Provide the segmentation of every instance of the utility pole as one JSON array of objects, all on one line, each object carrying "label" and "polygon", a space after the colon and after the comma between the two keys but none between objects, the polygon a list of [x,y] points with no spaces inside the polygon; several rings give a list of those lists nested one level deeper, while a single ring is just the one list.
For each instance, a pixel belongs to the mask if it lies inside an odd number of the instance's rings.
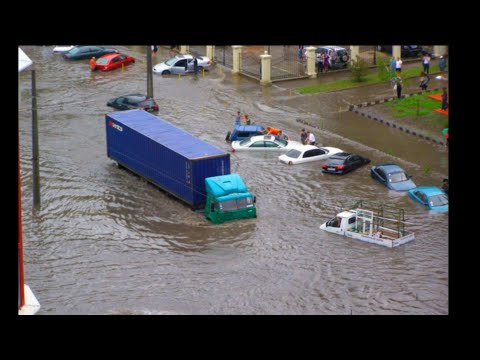
[{"label": "utility pole", "polygon": [[152,50],[151,45],[148,45],[147,48],[147,96],[149,96],[153,98],[153,83],[152,70],[153,66],[152,65]]},{"label": "utility pole", "polygon": [[32,168],[33,172],[33,202],[34,208],[40,208],[40,188],[39,165],[39,158],[38,135],[38,127],[37,108],[37,104],[36,81],[35,70],[31,70],[32,78],[32,160],[33,164]]}]

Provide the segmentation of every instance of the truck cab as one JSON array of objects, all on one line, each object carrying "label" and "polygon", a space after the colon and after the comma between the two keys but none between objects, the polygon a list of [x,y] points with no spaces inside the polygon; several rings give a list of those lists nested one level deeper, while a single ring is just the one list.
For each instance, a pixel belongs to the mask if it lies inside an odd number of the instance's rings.
[{"label": "truck cab", "polygon": [[230,174],[227,175],[205,178],[206,191],[207,195],[205,209],[205,215],[212,223],[217,224],[222,223],[226,221],[239,219],[256,218],[256,197],[249,192],[245,184],[239,174]]},{"label": "truck cab", "polygon": [[355,228],[356,222],[356,212],[350,211],[343,211],[325,223],[320,226],[320,229],[341,235],[345,235],[345,231],[351,231]]},{"label": "truck cab", "polygon": [[239,140],[243,140],[252,136],[261,134],[264,129],[262,125],[253,124],[249,125],[245,125],[240,122],[240,120],[235,120],[234,129],[232,132],[228,132],[226,137],[226,141],[230,141],[230,142]]}]

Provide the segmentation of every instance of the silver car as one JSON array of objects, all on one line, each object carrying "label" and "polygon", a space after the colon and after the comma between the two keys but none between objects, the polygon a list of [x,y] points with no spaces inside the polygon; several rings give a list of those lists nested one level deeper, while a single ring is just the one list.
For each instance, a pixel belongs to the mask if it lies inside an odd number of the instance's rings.
[{"label": "silver car", "polygon": [[[187,54],[182,55],[177,55],[164,62],[158,64],[153,67],[153,72],[157,74],[165,75],[172,74],[179,74],[184,75],[185,73],[194,72],[194,56]],[[198,70],[200,73],[203,69],[208,70],[211,64],[211,60],[205,56],[197,56],[198,66]]]}]

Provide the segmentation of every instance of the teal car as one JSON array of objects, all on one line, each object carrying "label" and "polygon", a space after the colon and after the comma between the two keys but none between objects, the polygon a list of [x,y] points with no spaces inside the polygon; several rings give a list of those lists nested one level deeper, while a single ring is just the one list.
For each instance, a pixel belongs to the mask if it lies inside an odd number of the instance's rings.
[{"label": "teal car", "polygon": [[433,186],[420,186],[408,191],[409,197],[423,205],[429,209],[434,211],[443,212],[448,212],[448,197],[440,188]]}]

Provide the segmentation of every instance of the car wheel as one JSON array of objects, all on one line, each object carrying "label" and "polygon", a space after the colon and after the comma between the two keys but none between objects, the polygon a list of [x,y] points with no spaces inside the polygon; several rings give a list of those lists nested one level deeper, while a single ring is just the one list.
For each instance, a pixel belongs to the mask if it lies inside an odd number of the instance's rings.
[{"label": "car wheel", "polygon": [[162,75],[170,75],[171,74],[169,70],[164,70],[162,73]]},{"label": "car wheel", "polygon": [[342,56],[341,60],[344,62],[347,62],[348,61],[348,57],[349,56],[346,55]]}]

